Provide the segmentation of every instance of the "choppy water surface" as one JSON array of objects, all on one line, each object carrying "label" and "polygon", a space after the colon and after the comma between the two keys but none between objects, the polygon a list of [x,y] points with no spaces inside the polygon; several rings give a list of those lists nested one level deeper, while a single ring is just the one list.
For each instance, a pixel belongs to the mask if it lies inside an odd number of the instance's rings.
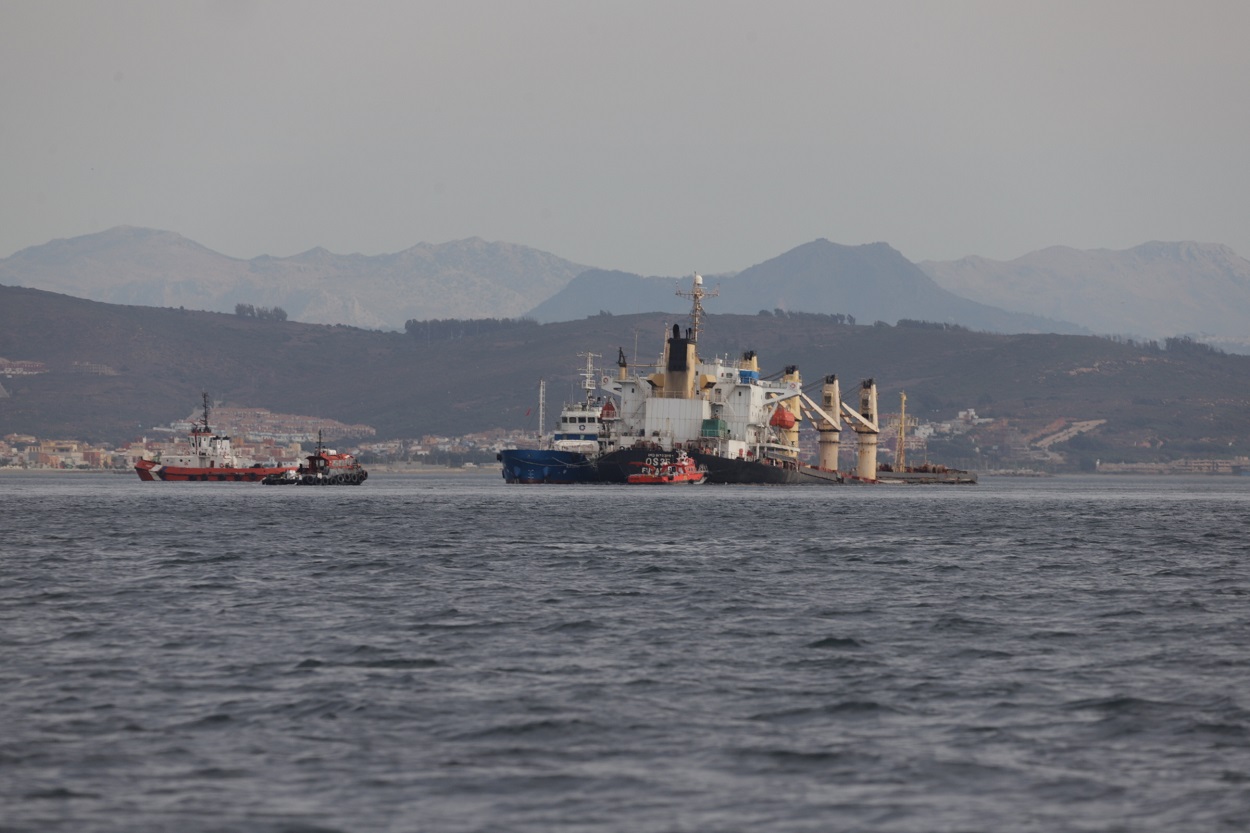
[{"label": "choppy water surface", "polygon": [[0,829],[11,831],[216,830],[308,831],[1212,831],[1250,828],[1250,478],[989,480],[976,487],[508,487],[495,477],[374,477],[357,489],[274,489],[252,484],[148,484],[118,476],[0,476]]}]

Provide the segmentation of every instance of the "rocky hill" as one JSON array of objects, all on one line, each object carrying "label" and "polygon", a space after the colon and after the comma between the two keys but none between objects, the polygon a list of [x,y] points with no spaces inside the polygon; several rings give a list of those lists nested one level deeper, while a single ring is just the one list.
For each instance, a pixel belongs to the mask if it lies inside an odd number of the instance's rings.
[{"label": "rocky hill", "polygon": [[[610,365],[621,347],[630,360],[653,361],[674,318],[663,314],[603,315],[544,326],[532,321],[461,325],[410,334],[240,317],[230,314],[104,304],[36,290],[0,286],[0,358],[44,363],[47,373],[3,379],[9,397],[0,399],[0,436],[11,432],[115,442],[137,438],[147,428],[185,417],[205,389],[223,403],[317,416],[376,427],[379,438],[464,433],[499,428],[533,428],[539,377],[546,378],[549,408],[574,395],[584,350],[602,354],[598,366]],[[850,386],[871,375],[880,385],[883,410],[892,410],[900,389],[907,392],[909,414],[928,419],[948,419],[969,407],[1024,435],[1064,420],[1107,420],[1097,431],[1080,437],[1084,453],[1108,459],[1137,459],[1143,454],[1250,454],[1250,357],[1225,355],[1191,342],[1176,342],[1163,349],[1086,336],[1043,334],[998,335],[923,323],[850,325],[828,314],[770,314],[707,316],[701,353],[737,356],[745,349],[758,350],[766,374],[795,363],[812,385],[834,372]]]},{"label": "rocky hill", "polygon": [[436,245],[420,244],[398,253],[373,256],[333,254],[321,248],[285,258],[263,256],[244,261],[219,254],[173,232],[121,226],[107,231],[27,248],[0,262],[0,284],[42,289],[109,303],[232,312],[237,304],[282,308],[292,320],[398,330],[410,319],[486,317],[515,317],[563,287],[585,267],[528,247],[471,239]]},{"label": "rocky hill", "polygon": [[[950,323],[993,332],[1035,332],[1082,333],[1086,330],[1070,323],[1002,309],[969,300],[943,288],[893,248],[883,243],[855,246],[840,245],[821,238],[733,275],[706,277],[706,284],[720,292],[714,306],[718,312],[752,314],[761,310],[840,314],[862,323],[916,319]],[[527,313],[540,322],[570,320],[607,311],[615,314],[654,311],[685,313],[689,303],[675,294],[686,285],[686,278],[646,278],[628,273],[593,270],[582,273],[563,290]]]},{"label": "rocky hill", "polygon": [[1004,263],[974,256],[951,262],[921,262],[918,266],[946,290],[1002,308],[1076,322],[1094,333],[1156,338],[1186,334],[1228,349],[1250,352],[1250,262],[1223,245],[1188,242],[1153,242],[1122,251],[1051,247]]}]

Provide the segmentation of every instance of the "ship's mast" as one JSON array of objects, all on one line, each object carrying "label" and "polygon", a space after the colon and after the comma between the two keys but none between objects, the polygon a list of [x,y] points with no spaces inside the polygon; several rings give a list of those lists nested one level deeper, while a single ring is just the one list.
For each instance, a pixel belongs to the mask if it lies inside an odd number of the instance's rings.
[{"label": "ship's mast", "polygon": [[691,291],[677,290],[676,295],[692,299],[691,325],[692,335],[691,341],[697,343],[702,327],[701,320],[704,312],[701,302],[704,297],[715,297],[719,295],[719,290],[704,290],[702,276],[696,272],[693,276],[693,282]]},{"label": "ship's mast", "polygon": [[577,354],[586,358],[586,369],[582,372],[583,378],[583,389],[585,393],[585,401],[589,403],[597,386],[595,379],[595,373],[593,365],[593,359],[602,357],[602,355],[589,352]]},{"label": "ship's mast", "polygon": [[208,392],[202,392],[203,412],[203,421],[202,419],[204,433],[211,433],[209,422],[210,401]]}]

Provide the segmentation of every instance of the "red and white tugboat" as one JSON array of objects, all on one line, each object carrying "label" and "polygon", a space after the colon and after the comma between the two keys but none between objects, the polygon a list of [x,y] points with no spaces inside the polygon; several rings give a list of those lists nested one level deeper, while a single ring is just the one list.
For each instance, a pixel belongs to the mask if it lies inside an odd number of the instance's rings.
[{"label": "red and white tugboat", "polygon": [[230,437],[214,434],[209,425],[209,395],[203,393],[203,420],[193,426],[190,435],[191,448],[188,454],[162,456],[159,452],[153,459],[140,459],[135,466],[136,473],[142,481],[238,481],[254,482],[263,480],[267,476],[280,474],[295,469],[293,465],[264,464],[239,457],[232,448]]},{"label": "red and white tugboat", "polygon": [[641,472],[628,475],[626,484],[637,485],[661,485],[687,483],[692,484],[702,484],[707,478],[707,471],[699,467],[694,459],[679,450],[676,460],[666,460],[643,464]]},{"label": "red and white tugboat", "polygon": [[367,479],[368,473],[353,455],[323,448],[320,432],[316,452],[306,458],[307,462],[299,467],[265,477],[262,482],[267,485],[359,485]]}]

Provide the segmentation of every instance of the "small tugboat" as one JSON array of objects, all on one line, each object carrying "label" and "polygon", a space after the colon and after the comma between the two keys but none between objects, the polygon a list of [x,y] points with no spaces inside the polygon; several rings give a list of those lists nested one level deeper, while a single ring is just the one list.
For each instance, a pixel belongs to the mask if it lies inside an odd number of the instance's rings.
[{"label": "small tugboat", "polygon": [[694,459],[679,451],[677,459],[671,462],[665,461],[656,461],[651,464],[643,463],[642,472],[628,475],[626,483],[632,485],[703,484],[707,478],[707,471],[700,468]]},{"label": "small tugboat", "polygon": [[261,482],[266,485],[359,485],[367,479],[368,473],[353,455],[324,448],[319,432],[316,452],[306,458],[306,463],[286,471],[264,477]]},{"label": "small tugboat", "polygon": [[203,395],[203,418],[193,426],[190,435],[191,448],[189,454],[162,456],[158,453],[153,459],[140,459],[134,468],[142,481],[237,481],[255,482],[293,470],[293,465],[264,464],[239,458],[232,448],[230,437],[215,434],[209,426],[210,400],[206,391]]}]

